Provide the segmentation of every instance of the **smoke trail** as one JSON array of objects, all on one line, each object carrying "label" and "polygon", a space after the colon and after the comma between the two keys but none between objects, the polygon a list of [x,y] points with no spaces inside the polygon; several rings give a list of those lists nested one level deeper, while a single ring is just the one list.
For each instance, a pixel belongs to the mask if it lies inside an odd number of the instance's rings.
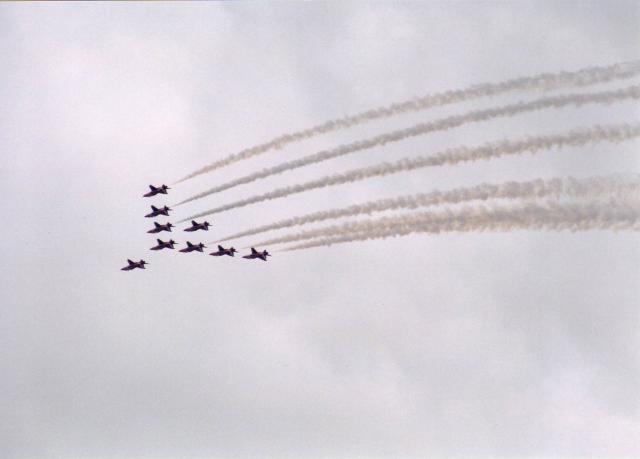
[{"label": "smoke trail", "polygon": [[[604,195],[615,196],[626,193],[640,191],[640,175],[627,180],[616,176],[600,177],[582,179],[570,178],[555,178],[547,180],[540,179],[524,182],[509,182],[497,184],[486,183],[475,186],[443,191],[435,191],[367,202],[346,207],[311,213],[283,220],[237,233],[220,240],[220,242],[235,238],[254,235],[273,230],[293,227],[328,220],[399,209],[414,209],[422,207],[445,204],[454,204],[474,200],[531,198],[556,197],[564,196],[573,197],[584,197]],[[261,242],[253,245],[269,245],[282,242],[278,238]]]},{"label": "smoke trail", "polygon": [[574,72],[546,73],[533,76],[513,79],[498,83],[488,83],[475,85],[462,89],[433,94],[370,110],[342,118],[328,121],[310,128],[277,137],[268,142],[245,149],[201,168],[179,180],[178,183],[239,161],[259,155],[268,151],[282,148],[286,145],[329,132],[345,129],[366,122],[405,113],[413,112],[478,98],[492,96],[518,90],[528,90],[537,89],[548,90],[566,87],[582,87],[615,80],[632,78],[640,74],[640,61],[633,61],[602,67],[594,67],[584,68]]},{"label": "smoke trail", "polygon": [[520,229],[543,230],[562,230],[581,231],[595,229],[606,229],[619,230],[623,229],[640,230],[640,203],[636,200],[631,202],[612,202],[574,203],[569,204],[547,203],[541,204],[527,203],[516,206],[497,206],[489,209],[484,206],[468,206],[457,211],[426,212],[396,217],[387,217],[328,227],[316,232],[318,238],[294,246],[286,247],[283,251],[297,250],[348,242],[402,236],[414,233],[475,232],[491,230],[508,231]]},{"label": "smoke trail", "polygon": [[640,99],[640,86],[636,85],[617,90],[583,94],[570,94],[550,97],[493,108],[468,112],[464,114],[451,116],[427,123],[422,123],[403,129],[380,135],[369,139],[358,141],[277,165],[217,186],[188,198],[178,203],[179,205],[199,199],[215,193],[294,169],[375,147],[436,131],[451,129],[468,123],[479,122],[498,117],[513,116],[520,113],[540,110],[548,108],[559,108],[571,105],[578,106],[590,103],[608,104],[627,99]]},{"label": "smoke trail", "polygon": [[[411,214],[404,214],[400,216],[390,216],[373,219],[352,222],[312,229],[295,233],[291,233],[252,245],[257,246],[273,245],[323,237],[328,237],[341,236],[348,233],[363,232],[368,232],[391,226],[404,225],[419,223],[438,221],[444,219],[443,215],[448,216],[455,215],[457,211],[450,207],[443,210],[445,211],[434,211]],[[486,215],[494,208],[502,208],[492,203],[489,207],[483,206],[472,207],[467,205],[461,211],[463,215]],[[547,199],[546,206],[559,205]],[[626,200],[633,196],[625,196]],[[617,203],[624,200],[618,199]],[[609,201],[616,201],[609,199]],[[536,204],[529,204],[532,206]],[[473,209],[472,214],[470,210]]]},{"label": "smoke trail", "polygon": [[264,194],[254,196],[195,214],[180,221],[184,222],[196,218],[250,205],[255,203],[271,200],[314,189],[356,181],[376,176],[382,176],[418,168],[457,164],[461,162],[494,158],[502,156],[527,152],[533,152],[554,147],[581,146],[590,143],[602,141],[619,142],[640,136],[640,125],[629,125],[596,126],[553,135],[528,137],[518,140],[507,140],[487,143],[475,148],[463,147],[448,149],[434,155],[414,158],[407,158],[391,163],[383,163],[369,167],[351,170],[341,174],[336,174],[300,184],[280,188]]}]

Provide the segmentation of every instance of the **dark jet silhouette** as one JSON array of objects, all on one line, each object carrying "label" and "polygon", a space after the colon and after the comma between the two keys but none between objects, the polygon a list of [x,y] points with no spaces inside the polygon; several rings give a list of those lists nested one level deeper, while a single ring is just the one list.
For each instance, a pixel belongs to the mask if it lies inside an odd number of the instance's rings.
[{"label": "dark jet silhouette", "polygon": [[218,250],[219,251],[210,253],[210,255],[215,256],[221,256],[225,255],[229,256],[234,257],[234,254],[237,252],[236,249],[232,247],[228,249],[226,249],[220,245],[218,245]]},{"label": "dark jet silhouette", "polygon": [[197,223],[196,221],[192,220],[191,222],[192,226],[188,228],[184,229],[184,231],[189,232],[193,232],[199,230],[203,230],[208,231],[209,226],[212,226],[206,221],[203,223]]},{"label": "dark jet silhouette", "polygon": [[160,224],[156,222],[154,222],[154,228],[146,232],[149,233],[158,233],[163,231],[172,232],[171,228],[174,226],[169,222],[163,225]]},{"label": "dark jet silhouette", "polygon": [[174,240],[170,239],[170,240],[166,242],[161,240],[162,239],[157,239],[157,243],[159,244],[149,249],[152,250],[161,250],[166,248],[169,249],[174,249],[174,245],[177,243]]},{"label": "dark jet silhouette", "polygon": [[179,251],[185,253],[194,251],[203,252],[203,248],[207,247],[202,243],[195,245],[187,241],[187,247]]},{"label": "dark jet silhouette", "polygon": [[163,184],[161,187],[156,187],[152,185],[148,185],[151,191],[143,195],[145,197],[150,197],[154,196],[158,194],[167,194],[167,190],[171,189],[167,186]]},{"label": "dark jet silhouette", "polygon": [[129,259],[127,259],[128,264],[129,265],[120,269],[124,271],[129,271],[137,268],[140,269],[146,269],[144,265],[149,264],[146,261],[142,260],[135,262]]},{"label": "dark jet silhouette", "polygon": [[243,256],[243,258],[248,259],[260,259],[264,261],[267,261],[267,257],[271,255],[265,250],[261,252],[256,251],[252,246],[251,251],[250,255]]},{"label": "dark jet silhouette", "polygon": [[144,216],[148,218],[153,218],[158,216],[161,215],[168,216],[171,209],[165,205],[163,208],[158,208],[152,205],[151,208],[152,208],[152,212]]}]

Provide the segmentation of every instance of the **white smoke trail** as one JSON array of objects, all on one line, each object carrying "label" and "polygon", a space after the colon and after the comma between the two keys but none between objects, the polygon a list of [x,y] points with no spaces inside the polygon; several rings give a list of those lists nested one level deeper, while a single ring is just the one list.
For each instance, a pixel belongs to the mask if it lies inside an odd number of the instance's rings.
[{"label": "white smoke trail", "polygon": [[[444,214],[448,219],[450,215],[456,215],[456,209],[448,207],[441,211],[434,211],[412,214],[404,214],[400,216],[391,216],[345,223],[341,224],[312,229],[284,235],[254,244],[251,246],[267,246],[323,237],[329,237],[340,236],[348,233],[361,232],[370,232],[374,226],[378,229],[401,224],[412,224],[418,222],[423,223],[428,220],[431,222],[435,221],[442,220]],[[492,203],[489,207],[483,206],[472,207],[468,205],[461,211],[463,215],[469,215],[469,209],[475,209],[475,215],[484,215],[492,211],[493,208],[501,208],[498,204]],[[608,202],[626,202],[634,197],[631,195],[625,195],[623,200],[621,197],[614,199],[610,196]],[[546,205],[560,205],[547,199]],[[602,203],[602,198],[596,201]],[[595,204],[595,200],[589,204]]]},{"label": "white smoke trail", "polygon": [[411,127],[380,135],[369,139],[358,141],[320,152],[298,159],[286,162],[228,182],[192,196],[178,203],[180,205],[232,188],[287,171],[364,150],[432,132],[450,129],[469,123],[484,121],[498,117],[513,116],[521,113],[551,108],[560,108],[568,106],[580,106],[591,103],[608,104],[627,99],[640,99],[640,86],[636,85],[617,90],[583,94],[570,94],[543,98],[526,102],[520,102],[504,106],[481,110],[471,111],[461,115],[455,115],[430,122],[417,124]]},{"label": "white smoke trail", "polygon": [[534,152],[555,147],[578,146],[600,141],[619,142],[640,136],[640,125],[624,125],[598,126],[570,131],[566,133],[533,137],[529,136],[519,140],[505,140],[498,142],[490,142],[477,147],[459,147],[445,150],[434,155],[414,158],[407,158],[391,163],[384,163],[329,176],[300,184],[280,188],[264,194],[254,196],[195,214],[180,221],[182,222],[208,215],[214,214],[264,201],[276,199],[314,189],[362,180],[370,177],[381,176],[419,168],[452,165],[462,162],[494,158],[506,155],[518,154],[526,152]]},{"label": "white smoke trail", "polygon": [[[444,191],[437,190],[430,192],[373,201],[335,209],[311,213],[283,220],[230,235],[216,242],[220,242],[274,230],[294,227],[327,220],[399,209],[409,209],[446,204],[454,204],[475,200],[533,198],[537,199],[550,196],[558,198],[562,196],[573,197],[585,197],[606,195],[615,196],[631,192],[640,193],[640,176],[625,178],[614,176],[581,178],[555,178],[547,180],[538,179],[525,182],[509,182],[497,184],[486,183],[471,187],[460,188]],[[281,242],[276,238],[253,245],[268,245]]]},{"label": "white smoke trail", "polygon": [[395,217],[385,217],[323,228],[315,232],[317,238],[297,245],[286,247],[281,251],[299,250],[313,247],[328,246],[333,244],[401,236],[414,233],[469,232],[489,231],[510,231],[519,229],[542,230],[561,230],[580,231],[598,229],[623,230],[621,229],[640,230],[640,201],[629,201],[596,202],[563,204],[553,203],[527,203],[516,206],[497,206],[490,208],[483,206],[467,206],[459,210],[449,210],[437,212],[425,212]]},{"label": "white smoke trail", "polygon": [[479,84],[462,89],[433,94],[370,110],[342,118],[328,121],[310,128],[277,137],[265,143],[248,148],[205,166],[179,180],[178,183],[236,162],[256,156],[271,150],[279,149],[289,144],[330,132],[345,129],[366,122],[405,113],[413,112],[484,97],[493,96],[518,90],[532,90],[536,89],[547,90],[571,87],[582,87],[615,80],[632,78],[640,74],[640,60],[600,67],[591,67],[572,72],[548,73],[508,80],[503,82]]}]

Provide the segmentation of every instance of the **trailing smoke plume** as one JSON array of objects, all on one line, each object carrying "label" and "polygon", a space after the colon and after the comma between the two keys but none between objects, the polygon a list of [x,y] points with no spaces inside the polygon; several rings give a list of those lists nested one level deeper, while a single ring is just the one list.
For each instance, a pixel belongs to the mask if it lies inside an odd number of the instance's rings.
[{"label": "trailing smoke plume", "polygon": [[[509,182],[497,184],[486,183],[471,187],[460,188],[444,191],[437,190],[429,192],[373,201],[335,209],[311,213],[283,220],[237,233],[220,240],[221,241],[258,234],[273,230],[295,227],[327,220],[399,209],[414,209],[428,206],[459,203],[474,200],[503,199],[516,199],[521,198],[534,199],[565,196],[569,197],[616,196],[631,192],[640,193],[640,175],[627,180],[616,176],[581,178],[555,178],[547,180],[540,179],[523,182]],[[254,245],[268,245],[282,242],[277,237]]]},{"label": "trailing smoke plume", "polygon": [[494,158],[506,155],[534,152],[555,147],[580,146],[590,143],[603,141],[618,142],[640,136],[640,125],[628,125],[599,126],[552,135],[528,137],[518,140],[505,140],[498,142],[492,142],[476,147],[459,147],[445,150],[434,155],[403,159],[392,163],[383,163],[369,167],[361,168],[299,184],[280,188],[264,194],[254,196],[196,214],[182,220],[181,222],[208,215],[214,214],[264,201],[276,199],[314,189],[356,181],[375,176],[381,176],[424,167],[431,167],[456,164],[462,162]]},{"label": "trailing smoke plume", "polygon": [[248,158],[256,156],[271,150],[279,149],[289,144],[330,132],[345,129],[366,122],[405,113],[413,112],[478,98],[492,96],[519,90],[531,90],[535,89],[548,90],[566,87],[580,87],[622,79],[632,78],[640,74],[640,60],[616,64],[609,66],[584,68],[574,72],[546,73],[494,83],[479,84],[462,89],[427,95],[387,106],[373,109],[350,116],[329,121],[304,130],[282,135],[262,144],[243,150],[203,167],[179,180],[180,182]]},{"label": "trailing smoke plume", "polygon": [[498,117],[513,116],[521,113],[551,108],[560,108],[568,106],[579,106],[591,103],[608,104],[627,99],[640,99],[640,86],[636,85],[617,90],[583,94],[570,94],[543,98],[526,102],[520,102],[504,106],[480,110],[471,111],[461,115],[456,115],[398,130],[367,139],[340,146],[330,150],[326,150],[295,160],[289,161],[237,179],[207,190],[181,201],[178,205],[199,199],[215,193],[294,169],[364,150],[420,135],[454,128],[464,124],[483,121]]},{"label": "trailing smoke plume", "polygon": [[[371,230],[374,226],[378,229],[393,225],[414,223],[418,221],[423,224],[426,221],[432,222],[434,218],[438,221],[443,218],[442,215],[448,216],[455,215],[457,211],[453,208],[449,207],[441,211],[436,211],[411,214],[406,214],[399,216],[389,216],[380,218],[351,222],[330,226],[312,229],[288,234],[251,245],[260,246],[266,246],[322,237],[332,237],[354,232],[366,232]],[[475,207],[467,206],[462,208],[463,215],[469,214],[473,208],[473,215],[483,215],[495,208],[509,208],[507,207],[500,207],[498,204],[492,203],[488,206],[479,206]],[[623,199],[613,200],[610,196],[608,200],[618,202],[627,201],[634,196],[628,195]],[[545,206],[560,206],[557,203],[553,204],[552,200],[547,200]],[[595,205],[596,201],[589,203]],[[601,199],[597,201],[602,203]],[[635,198],[637,202],[637,195]]]},{"label": "trailing smoke plume", "polygon": [[554,203],[527,203],[515,206],[497,206],[489,208],[481,205],[475,206],[467,206],[459,210],[449,210],[437,212],[425,212],[395,217],[387,217],[328,227],[316,231],[317,238],[303,243],[285,248],[284,251],[304,249],[348,242],[401,236],[416,233],[466,232],[528,230],[561,230],[580,231],[598,229],[623,230],[640,230],[640,201],[618,201],[562,204]]}]

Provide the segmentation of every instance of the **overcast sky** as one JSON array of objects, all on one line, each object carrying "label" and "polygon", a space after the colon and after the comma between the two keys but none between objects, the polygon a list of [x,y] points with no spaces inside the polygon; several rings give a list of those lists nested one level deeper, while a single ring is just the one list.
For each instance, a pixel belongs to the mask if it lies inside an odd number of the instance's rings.
[{"label": "overcast sky", "polygon": [[[577,457],[640,457],[640,237],[632,232],[535,232],[423,235],[276,254],[268,262],[151,251],[146,185],[171,182],[212,161],[280,135],[338,117],[417,96],[478,83],[638,59],[640,6],[637,2],[546,2],[126,3],[0,4],[0,211],[3,216],[0,273],[0,458],[135,458]],[[606,144],[412,172],[307,193],[214,216],[209,234],[189,236],[198,243],[282,218],[378,198],[508,180],[639,172],[638,141]],[[636,102],[549,110],[434,133],[273,177],[181,206],[173,220],[241,198],[336,171],[457,146],[604,123],[635,122],[640,116]],[[316,151],[451,114],[541,96],[529,91],[376,121],[306,141],[180,184],[157,204],[170,204],[227,180]],[[127,258],[148,260],[147,271],[121,272]],[[629,85],[628,81],[580,89],[585,92]],[[180,242],[187,240],[179,230],[172,235]]]}]

